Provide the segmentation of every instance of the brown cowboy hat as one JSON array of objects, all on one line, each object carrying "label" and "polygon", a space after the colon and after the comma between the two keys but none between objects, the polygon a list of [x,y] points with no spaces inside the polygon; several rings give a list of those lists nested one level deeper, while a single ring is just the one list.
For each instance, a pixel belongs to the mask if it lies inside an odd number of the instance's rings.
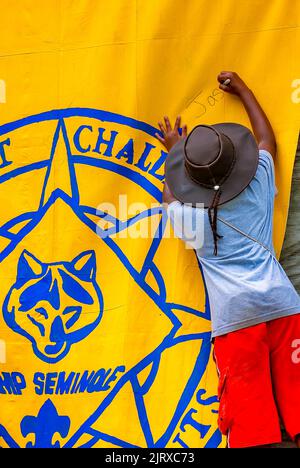
[{"label": "brown cowboy hat", "polygon": [[233,123],[222,123],[211,125],[197,125],[186,138],[179,141],[171,150],[166,161],[166,181],[171,191],[178,200],[184,203],[189,203],[194,206],[198,203],[203,203],[206,208],[212,208],[230,201],[241,193],[249,184],[255,175],[258,164],[258,147],[253,135],[247,127]]}]

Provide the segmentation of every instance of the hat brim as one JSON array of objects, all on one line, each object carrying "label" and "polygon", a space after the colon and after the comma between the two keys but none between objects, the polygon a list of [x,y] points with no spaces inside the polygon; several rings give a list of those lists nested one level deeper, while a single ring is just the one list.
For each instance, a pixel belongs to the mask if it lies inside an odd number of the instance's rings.
[{"label": "hat brim", "polygon": [[[255,175],[257,169],[259,152],[257,144],[252,134],[249,129],[241,125],[233,123],[220,123],[211,126],[231,139],[235,147],[236,161],[232,171],[221,187],[221,193],[219,205],[223,204],[237,197],[249,184]],[[194,206],[202,202],[207,209],[211,205],[214,194],[213,189],[209,189],[202,186],[193,181],[189,176],[185,167],[185,162],[184,147],[186,139],[182,139],[171,150],[166,160],[165,173],[167,183],[171,191],[176,198],[183,203],[188,203]]]}]

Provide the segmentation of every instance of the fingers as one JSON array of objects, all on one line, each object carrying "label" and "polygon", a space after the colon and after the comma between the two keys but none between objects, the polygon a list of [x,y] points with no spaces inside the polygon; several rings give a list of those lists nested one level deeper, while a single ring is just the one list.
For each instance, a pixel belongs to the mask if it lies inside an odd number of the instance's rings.
[{"label": "fingers", "polygon": [[165,143],[165,139],[162,137],[161,136],[159,133],[156,133],[155,136],[163,145]]},{"label": "fingers", "polygon": [[224,72],[221,72],[217,77],[218,82],[222,83],[226,78],[224,78]]},{"label": "fingers", "polygon": [[218,75],[217,80],[221,83],[223,83],[226,79],[230,78],[231,80],[233,76],[233,72],[223,71]]},{"label": "fingers", "polygon": [[166,127],[167,132],[172,130],[172,129],[169,118],[167,117],[169,116],[165,116],[164,119]]},{"label": "fingers", "polygon": [[[158,133],[155,134],[155,136],[161,143],[165,144],[166,140],[170,134],[174,134],[172,133],[178,134],[181,127],[181,116],[177,116],[173,129],[168,116],[164,116],[164,122],[158,122],[158,125],[162,136]],[[187,124],[182,127],[181,136],[186,138],[187,134]]]},{"label": "fingers", "polygon": [[217,79],[219,83],[223,83],[226,79],[228,79],[229,76],[227,74],[221,73],[220,73],[217,78]]},{"label": "fingers", "polygon": [[166,131],[161,121],[160,123],[159,121],[158,125],[163,135],[167,134],[166,133]]},{"label": "fingers", "polygon": [[182,136],[183,138],[187,137],[187,125],[184,125],[182,129]]},{"label": "fingers", "polygon": [[[163,135],[166,135],[167,133],[172,131],[172,127],[168,116],[165,116],[164,119],[165,127],[164,124],[161,122],[158,123],[159,128]],[[175,132],[176,130],[177,132],[180,127],[181,121],[181,116],[178,116],[176,119],[174,127]]]},{"label": "fingers", "polygon": [[179,127],[180,129],[181,120],[181,116],[178,116],[176,119],[175,125],[174,126],[174,130],[177,131],[178,131]]},{"label": "fingers", "polygon": [[229,90],[228,85],[221,84],[220,83],[219,88],[224,91],[228,91]]}]

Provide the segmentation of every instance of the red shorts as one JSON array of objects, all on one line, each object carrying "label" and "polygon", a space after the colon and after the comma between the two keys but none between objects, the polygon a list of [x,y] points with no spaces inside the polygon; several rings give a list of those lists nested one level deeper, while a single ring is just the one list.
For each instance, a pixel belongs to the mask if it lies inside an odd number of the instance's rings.
[{"label": "red shorts", "polygon": [[220,402],[219,417],[219,425],[221,432],[228,437],[228,446],[232,448],[240,448],[277,443],[281,441],[280,418],[291,438],[295,439],[300,432],[300,315],[293,315],[237,331],[215,338],[215,344],[214,351],[220,379],[219,384],[219,398]]}]

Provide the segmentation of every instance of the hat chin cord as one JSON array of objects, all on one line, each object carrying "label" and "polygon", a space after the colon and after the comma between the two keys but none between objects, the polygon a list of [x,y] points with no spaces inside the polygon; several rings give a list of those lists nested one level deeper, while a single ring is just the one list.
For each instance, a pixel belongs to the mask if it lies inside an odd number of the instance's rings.
[{"label": "hat chin cord", "polygon": [[209,220],[213,235],[214,243],[214,255],[217,256],[218,254],[218,240],[224,237],[220,235],[219,235],[217,231],[217,222],[218,206],[222,192],[220,186],[216,186],[214,187],[215,191],[214,197],[211,205],[208,209],[208,214]]}]

